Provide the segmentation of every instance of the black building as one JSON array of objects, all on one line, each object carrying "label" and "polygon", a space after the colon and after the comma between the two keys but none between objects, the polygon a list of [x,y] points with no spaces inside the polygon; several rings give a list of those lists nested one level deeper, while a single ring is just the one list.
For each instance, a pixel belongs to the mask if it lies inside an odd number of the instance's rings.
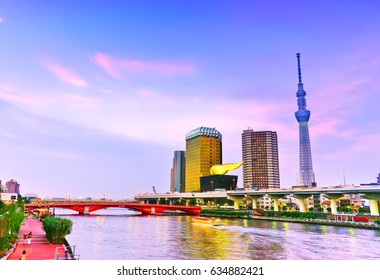
[{"label": "black building", "polygon": [[228,190],[235,190],[237,185],[238,176],[232,175],[209,175],[211,176],[206,176],[200,177],[201,191],[201,192],[212,191],[223,189]]}]

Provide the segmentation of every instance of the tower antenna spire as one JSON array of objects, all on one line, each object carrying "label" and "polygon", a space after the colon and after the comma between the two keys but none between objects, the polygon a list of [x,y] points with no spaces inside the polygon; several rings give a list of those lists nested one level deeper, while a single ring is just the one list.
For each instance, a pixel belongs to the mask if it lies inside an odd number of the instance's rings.
[{"label": "tower antenna spire", "polygon": [[295,54],[297,55],[298,69],[298,77],[299,83],[302,83],[301,71],[300,60],[300,53]]}]

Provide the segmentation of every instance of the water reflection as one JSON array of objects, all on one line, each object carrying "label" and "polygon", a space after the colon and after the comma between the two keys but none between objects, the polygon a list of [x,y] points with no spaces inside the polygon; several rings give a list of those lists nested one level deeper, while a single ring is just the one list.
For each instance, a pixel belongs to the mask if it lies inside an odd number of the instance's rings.
[{"label": "water reflection", "polygon": [[276,260],[286,259],[291,260],[306,259],[380,259],[380,231],[327,226],[323,225],[314,225],[255,220],[235,219],[222,219],[223,226],[213,227],[192,224],[192,218],[188,216],[141,216],[125,209],[110,209],[95,212],[91,216],[65,215],[74,222],[72,233],[67,237],[71,245],[77,245],[77,250],[81,255],[80,259],[103,259],[108,260],[117,259],[124,260],[133,259],[137,260],[200,259],[213,259],[224,260],[243,259]]}]

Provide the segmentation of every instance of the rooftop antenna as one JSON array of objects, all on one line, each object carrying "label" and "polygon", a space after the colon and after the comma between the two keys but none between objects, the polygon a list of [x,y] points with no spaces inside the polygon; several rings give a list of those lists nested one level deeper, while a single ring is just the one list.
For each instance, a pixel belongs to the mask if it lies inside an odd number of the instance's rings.
[{"label": "rooftop antenna", "polygon": [[343,174],[344,186],[345,188],[346,186],[346,180],[345,173],[345,169],[342,170]]}]

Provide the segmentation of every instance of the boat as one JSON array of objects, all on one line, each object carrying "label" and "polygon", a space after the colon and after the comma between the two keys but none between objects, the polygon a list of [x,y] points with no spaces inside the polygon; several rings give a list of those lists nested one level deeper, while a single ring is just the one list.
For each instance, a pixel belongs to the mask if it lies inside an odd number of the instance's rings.
[{"label": "boat", "polygon": [[223,225],[220,220],[220,219],[213,218],[201,217],[193,217],[192,219],[192,223],[196,225],[213,226],[219,226]]}]

